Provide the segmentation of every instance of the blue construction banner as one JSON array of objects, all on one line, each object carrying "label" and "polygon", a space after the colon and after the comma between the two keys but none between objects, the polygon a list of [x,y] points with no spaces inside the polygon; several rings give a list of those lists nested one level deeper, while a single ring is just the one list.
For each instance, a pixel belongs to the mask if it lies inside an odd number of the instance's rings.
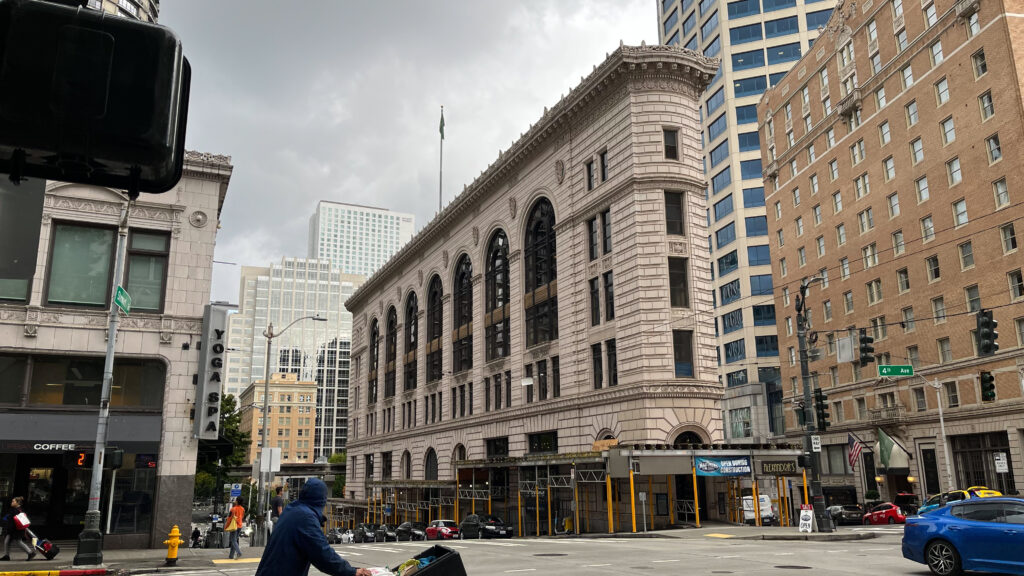
[{"label": "blue construction banner", "polygon": [[696,473],[700,476],[737,476],[750,475],[752,471],[750,457],[716,458],[696,457]]}]

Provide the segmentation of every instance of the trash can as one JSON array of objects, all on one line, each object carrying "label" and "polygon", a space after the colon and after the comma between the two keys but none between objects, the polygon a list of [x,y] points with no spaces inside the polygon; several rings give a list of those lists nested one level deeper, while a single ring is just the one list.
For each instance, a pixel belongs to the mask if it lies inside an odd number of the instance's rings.
[{"label": "trash can", "polygon": [[430,563],[416,571],[416,576],[466,576],[466,572],[459,553],[452,549],[439,545],[434,545],[413,557],[418,560],[429,557],[435,557]]}]

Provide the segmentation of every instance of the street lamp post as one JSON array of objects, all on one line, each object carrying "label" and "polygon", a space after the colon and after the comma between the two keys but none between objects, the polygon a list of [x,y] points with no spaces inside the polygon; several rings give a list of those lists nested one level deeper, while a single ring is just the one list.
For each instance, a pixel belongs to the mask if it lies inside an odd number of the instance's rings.
[{"label": "street lamp post", "polygon": [[817,521],[818,531],[825,532],[832,532],[832,526],[826,513],[821,484],[821,472],[820,453],[812,451],[812,438],[817,430],[814,418],[811,384],[811,380],[809,372],[809,359],[807,338],[806,297],[809,286],[824,279],[818,276],[803,279],[800,288],[800,294],[796,303],[796,313],[801,377],[803,385],[803,409],[805,422],[804,445],[804,452],[810,456],[811,472],[811,498],[815,517]]},{"label": "street lamp post", "polygon": [[263,334],[267,342],[265,357],[263,413],[263,421],[260,440],[261,444],[259,464],[257,504],[260,513],[257,518],[263,517],[258,533],[262,544],[266,545],[268,538],[267,530],[269,526],[268,519],[269,501],[266,497],[265,490],[264,473],[261,466],[268,444],[269,400],[270,363],[272,340],[281,335],[298,322],[308,320],[324,322],[328,319],[317,315],[300,317],[293,321],[279,332],[275,332],[273,322],[269,323]]}]

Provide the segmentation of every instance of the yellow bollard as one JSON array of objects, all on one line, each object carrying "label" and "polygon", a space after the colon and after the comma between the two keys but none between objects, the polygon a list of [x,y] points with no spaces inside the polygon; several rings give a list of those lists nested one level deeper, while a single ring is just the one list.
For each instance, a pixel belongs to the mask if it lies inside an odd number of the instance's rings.
[{"label": "yellow bollard", "polygon": [[614,521],[612,495],[611,477],[606,474],[606,488],[607,498],[606,500],[607,504],[608,526],[608,533],[614,533]]},{"label": "yellow bollard", "polygon": [[181,534],[177,525],[174,525],[168,535],[168,539],[163,542],[168,548],[167,556],[165,562],[165,566],[175,566],[178,556],[178,550],[179,546],[186,543],[180,538]]},{"label": "yellow bollard", "polygon": [[755,519],[755,526],[760,527],[762,526],[760,512],[760,506],[759,499],[758,486],[756,478],[752,481],[752,494]]},{"label": "yellow bollard", "polygon": [[636,534],[636,520],[635,497],[634,474],[631,468],[629,477],[630,479],[630,498],[631,512],[632,532]]},{"label": "yellow bollard", "polygon": [[519,537],[523,537],[526,535],[523,533],[522,512],[522,499],[521,490],[517,487],[517,509],[518,533]]},{"label": "yellow bollard", "polygon": [[693,470],[693,485],[694,507],[696,523],[696,527],[699,528],[701,527],[699,506],[699,501],[698,486],[696,468],[694,465]]},{"label": "yellow bollard", "polygon": [[675,524],[674,513],[674,500],[672,489],[672,475],[667,475],[666,478],[668,495],[669,507],[669,526],[671,527]]},{"label": "yellow bollard", "polygon": [[649,476],[649,481],[647,499],[650,517],[650,527],[652,531],[654,528],[654,508],[653,501],[654,503],[653,490],[653,476]]}]

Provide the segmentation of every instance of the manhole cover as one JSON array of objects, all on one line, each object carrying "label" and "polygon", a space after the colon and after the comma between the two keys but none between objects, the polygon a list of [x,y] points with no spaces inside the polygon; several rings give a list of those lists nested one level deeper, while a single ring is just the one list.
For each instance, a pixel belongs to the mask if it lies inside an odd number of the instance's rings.
[{"label": "manhole cover", "polygon": [[800,569],[810,569],[812,568],[808,566],[790,565],[781,565],[779,566],[774,566],[775,568],[787,570]]},{"label": "manhole cover", "polygon": [[539,557],[549,557],[566,556],[569,554],[561,553],[541,553],[537,554],[534,554],[534,556]]}]

